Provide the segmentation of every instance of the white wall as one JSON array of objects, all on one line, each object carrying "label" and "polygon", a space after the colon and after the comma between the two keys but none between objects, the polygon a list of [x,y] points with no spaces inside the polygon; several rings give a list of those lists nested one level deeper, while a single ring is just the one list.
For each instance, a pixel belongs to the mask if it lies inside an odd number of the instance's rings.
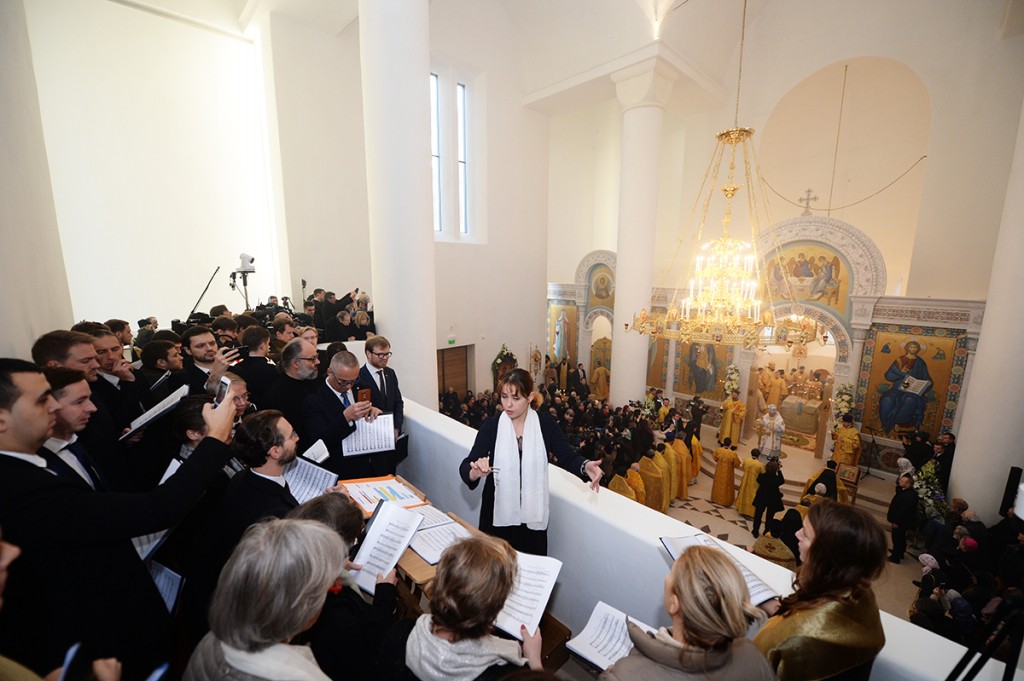
[{"label": "white wall", "polygon": [[[269,18],[269,48],[272,65],[267,74],[273,92],[269,93],[276,113],[280,160],[277,190],[281,193],[287,232],[292,287],[297,297],[301,295],[300,279],[307,279],[307,296],[317,287],[343,294],[358,287],[372,295],[367,208],[361,86],[359,62],[358,24],[354,21],[338,37],[272,13]],[[388,320],[381,320],[385,334]]]},{"label": "white wall", "polygon": [[457,345],[474,344],[476,391],[491,387],[490,365],[503,343],[525,364],[530,344],[544,346],[546,322],[547,177],[547,118],[522,106],[519,67],[520,50],[515,28],[498,4],[470,0],[436,0],[430,4],[431,56],[486,77],[486,169],[473,177],[487,184],[487,243],[435,243],[437,307],[436,348],[446,347],[448,335],[455,334]]},{"label": "white wall", "polygon": [[0,224],[0,237],[4,245],[0,252],[0,286],[7,315],[17,322],[5,324],[0,332],[0,356],[15,356],[28,359],[30,346],[36,337],[53,329],[70,326],[72,315],[52,193],[24,8],[20,1],[0,2],[0,100]]},{"label": "white wall", "polygon": [[61,2],[57,0],[27,0],[26,11],[55,204],[75,319],[121,317],[131,321],[154,314],[163,324],[188,314],[216,266],[222,268],[199,309],[223,302],[236,311],[243,307],[241,296],[228,289],[228,276],[243,251],[255,256],[258,273],[251,278],[250,300],[280,293],[280,271],[272,246],[261,121],[263,109],[257,95],[257,57],[253,44],[111,2]]}]

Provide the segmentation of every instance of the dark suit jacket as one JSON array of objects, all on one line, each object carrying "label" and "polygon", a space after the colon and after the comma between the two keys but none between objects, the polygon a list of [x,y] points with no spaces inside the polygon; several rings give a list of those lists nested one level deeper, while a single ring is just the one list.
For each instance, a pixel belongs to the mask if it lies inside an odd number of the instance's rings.
[{"label": "dark suit jacket", "polygon": [[386,413],[390,413],[394,415],[395,428],[401,431],[404,421],[404,404],[398,382],[397,376],[392,368],[384,368],[386,399],[381,393],[374,376],[378,370],[372,368],[369,364],[364,364],[360,370],[358,386],[371,389],[371,403]]},{"label": "dark suit jacket", "polygon": [[171,655],[170,616],[149,574],[130,541],[131,537],[166,529],[182,518],[216,477],[231,453],[226,445],[209,438],[202,442],[192,457],[165,484],[146,494],[98,494],[81,484],[61,478],[30,463],[0,454],[0,522],[5,540],[21,547],[23,554],[11,567],[0,618],[0,654],[16,659],[43,675],[61,665],[64,653],[73,642],[83,642],[83,659],[117,656],[124,662],[125,679],[142,677]]},{"label": "dark suit jacket", "polygon": [[107,380],[101,376],[96,381],[90,384],[93,401],[102,400],[109,408],[115,424],[119,430],[129,426],[132,421],[143,413],[142,396],[146,391],[143,387],[144,383],[137,377],[135,382],[120,381],[118,388],[114,386]]},{"label": "dark suit jacket", "polygon": [[189,363],[182,371],[172,376],[169,380],[176,380],[171,392],[182,385],[189,385],[189,396],[205,395],[205,385],[210,375],[198,368],[195,364]]},{"label": "dark suit jacket", "polygon": [[299,431],[300,438],[299,447],[301,452],[314,442],[316,438],[311,438],[304,428],[303,403],[307,395],[316,390],[324,381],[319,379],[309,380],[294,379],[281,372],[266,394],[265,403],[257,405],[262,409],[275,409],[281,411],[293,428]]},{"label": "dark suit jacket", "polygon": [[250,402],[261,408],[265,407],[270,389],[277,380],[280,374],[276,366],[270,363],[268,359],[264,357],[249,356],[233,366],[231,370],[246,381],[247,387],[250,394]]},{"label": "dark suit jacket", "polygon": [[[342,440],[355,431],[355,427],[348,422],[343,413],[344,407],[332,389],[323,381],[319,381],[317,389],[305,398],[302,407],[304,429],[307,440],[300,444],[300,449],[305,449],[319,439],[327,446],[330,456],[322,465],[344,479],[373,476],[374,471],[369,460],[372,455],[364,456],[344,457],[342,453]],[[354,385],[353,393],[358,389]]]}]

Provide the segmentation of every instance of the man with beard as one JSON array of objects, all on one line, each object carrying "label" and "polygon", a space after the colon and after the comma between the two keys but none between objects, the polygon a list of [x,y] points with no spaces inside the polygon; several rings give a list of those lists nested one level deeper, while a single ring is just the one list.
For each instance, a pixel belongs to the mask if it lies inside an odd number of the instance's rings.
[{"label": "man with beard", "polygon": [[276,410],[264,410],[245,417],[235,429],[232,452],[237,460],[246,466],[246,470],[234,475],[225,489],[220,511],[208,526],[195,554],[184,561],[187,592],[183,602],[190,640],[197,643],[207,631],[206,613],[221,570],[249,526],[266,518],[280,518],[298,505],[283,476],[284,469],[296,458],[299,436],[281,412]]},{"label": "man with beard", "polygon": [[192,359],[192,363],[180,375],[180,379],[175,388],[183,384],[189,385],[189,395],[205,395],[205,386],[208,379],[212,376],[219,378],[231,363],[239,357],[237,349],[219,348],[213,333],[210,329],[202,326],[193,326],[185,331],[181,339],[183,351]]},{"label": "man with beard", "polygon": [[300,434],[309,446],[318,438],[307,438],[308,432],[303,429],[303,402],[317,387],[319,360],[315,345],[302,338],[296,338],[289,342],[282,352],[279,366],[281,373],[264,396],[266,404],[258,404],[260,408],[276,409],[281,412],[290,423],[299,428]]}]

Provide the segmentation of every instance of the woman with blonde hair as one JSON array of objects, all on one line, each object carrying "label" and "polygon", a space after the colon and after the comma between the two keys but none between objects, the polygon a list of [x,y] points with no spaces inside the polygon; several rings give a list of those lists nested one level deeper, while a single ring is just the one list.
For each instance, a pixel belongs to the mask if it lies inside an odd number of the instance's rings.
[{"label": "woman with blonde hair", "polygon": [[497,678],[514,669],[526,665],[535,670],[542,670],[540,630],[531,636],[524,626],[521,631],[524,643],[493,635],[493,626],[515,583],[518,566],[516,553],[506,541],[492,537],[478,536],[461,540],[445,550],[437,566],[435,577],[429,588],[430,614],[421,615],[414,623],[403,621],[393,627],[381,649],[376,678],[385,680],[416,679],[420,681],[466,681]]},{"label": "woman with blonde hair", "polygon": [[543,402],[542,396],[534,391],[533,378],[526,370],[519,368],[510,371],[499,381],[498,390],[503,411],[482,423],[470,453],[460,465],[460,476],[470,489],[476,489],[481,478],[485,478],[479,525],[483,532],[506,539],[516,550],[539,555],[547,554],[548,496],[548,455],[549,451],[559,466],[589,482],[596,492],[602,473],[599,461],[589,461],[572,447],[554,419],[548,414],[536,411]]},{"label": "woman with blonde hair", "polygon": [[673,565],[664,585],[664,606],[672,621],[671,629],[662,628],[652,636],[630,621],[626,624],[634,646],[628,656],[619,660],[600,677],[604,681],[616,681],[620,679],[642,679],[646,681],[705,680],[716,681],[720,680],[769,681],[776,678],[764,658],[746,636],[750,624],[763,618],[764,613],[750,603],[748,589],[739,571],[728,556],[718,549],[699,545],[688,548]]},{"label": "woman with blonde hair", "polygon": [[837,678],[845,681],[868,680],[874,659],[885,643],[878,607],[870,584],[883,573],[888,545],[883,529],[868,513],[856,507],[826,500],[810,506],[797,537],[802,564],[794,579],[794,592],[781,600],[780,607],[754,639],[754,643],[766,657],[781,681]]}]

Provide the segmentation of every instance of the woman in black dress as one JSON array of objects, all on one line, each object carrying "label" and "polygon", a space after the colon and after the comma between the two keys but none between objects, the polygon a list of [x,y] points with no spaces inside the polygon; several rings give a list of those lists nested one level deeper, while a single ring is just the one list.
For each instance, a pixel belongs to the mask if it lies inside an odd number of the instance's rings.
[{"label": "woman in black dress", "polygon": [[782,500],[783,496],[780,488],[785,482],[779,462],[774,460],[768,463],[764,472],[757,477],[758,489],[754,497],[755,516],[752,533],[755,538],[759,536],[762,521],[767,510],[768,524],[772,521],[775,514],[783,509]]},{"label": "woman in black dress", "polygon": [[590,483],[596,492],[602,474],[599,461],[589,461],[574,450],[552,417],[535,409],[542,401],[533,390],[533,379],[524,369],[514,369],[499,381],[498,390],[504,412],[482,422],[472,449],[460,466],[460,475],[469,489],[476,489],[481,478],[485,479],[479,526],[482,531],[507,540],[516,550],[541,555],[547,554],[548,496],[548,453],[558,465]]}]

